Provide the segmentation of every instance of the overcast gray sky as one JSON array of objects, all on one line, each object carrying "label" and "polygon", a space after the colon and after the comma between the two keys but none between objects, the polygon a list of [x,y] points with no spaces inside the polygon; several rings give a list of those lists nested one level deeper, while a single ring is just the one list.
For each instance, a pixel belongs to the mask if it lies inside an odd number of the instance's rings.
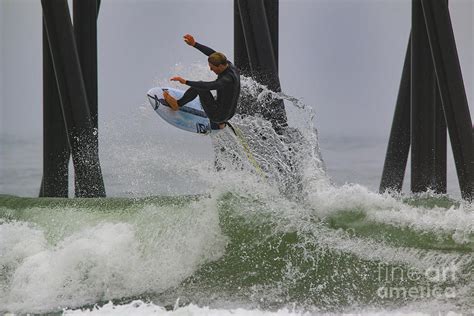
[{"label": "overcast gray sky", "polygon": [[[283,90],[288,94],[301,98],[315,109],[317,126],[322,135],[353,135],[387,137],[390,129],[410,27],[410,0],[280,0],[280,77]],[[145,93],[150,88],[174,75],[175,64],[180,64],[183,69],[196,62],[206,65],[206,57],[182,42],[182,34],[191,33],[200,42],[225,53],[233,60],[233,0],[227,0],[166,0],[103,0],[98,21],[99,57],[99,109],[100,127],[113,121],[114,117],[129,113],[145,103]],[[41,9],[40,0],[0,0],[1,20],[0,78],[1,134],[41,135],[42,121],[42,72]],[[450,0],[451,13],[471,112],[474,104],[473,78],[473,28],[474,0]],[[200,79],[200,74],[184,71],[175,75],[192,75],[194,79]]]}]

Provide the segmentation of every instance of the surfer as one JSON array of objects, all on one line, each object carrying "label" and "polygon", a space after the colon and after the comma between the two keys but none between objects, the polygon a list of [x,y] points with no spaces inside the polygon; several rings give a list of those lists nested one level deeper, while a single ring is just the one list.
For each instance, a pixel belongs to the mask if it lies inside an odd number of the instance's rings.
[{"label": "surfer", "polygon": [[[201,44],[195,41],[192,35],[186,34],[183,38],[187,44],[196,48],[208,56],[208,62],[210,69],[218,76],[216,80],[208,82],[202,81],[190,81],[178,76],[171,78],[170,81],[177,81],[190,87],[180,99],[178,100],[173,97],[166,91],[162,95],[173,110],[177,110],[182,106],[199,96],[201,104],[203,108],[210,120],[212,129],[220,129],[224,128],[228,120],[233,117],[236,111],[238,99],[240,94],[240,77],[238,69],[232,63],[228,61],[225,55]],[[215,99],[210,90],[217,90],[217,96]]]}]

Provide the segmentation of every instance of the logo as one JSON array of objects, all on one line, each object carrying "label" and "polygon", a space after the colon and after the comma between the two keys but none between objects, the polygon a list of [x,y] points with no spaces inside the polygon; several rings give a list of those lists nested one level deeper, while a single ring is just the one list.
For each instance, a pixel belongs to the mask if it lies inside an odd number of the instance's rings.
[{"label": "logo", "polygon": [[[423,270],[412,268],[405,269],[401,267],[385,267],[379,263],[378,276],[378,281],[385,284],[377,289],[377,295],[381,298],[405,298],[417,299],[434,298],[452,298],[456,297],[456,289],[451,285],[456,283],[458,275],[457,266],[453,264],[446,266],[435,266],[427,267]],[[398,282],[400,285],[408,281],[411,285],[403,286],[396,286]]]},{"label": "logo", "polygon": [[196,123],[197,133],[203,134],[207,134],[209,131],[209,125],[204,124],[200,123]]}]

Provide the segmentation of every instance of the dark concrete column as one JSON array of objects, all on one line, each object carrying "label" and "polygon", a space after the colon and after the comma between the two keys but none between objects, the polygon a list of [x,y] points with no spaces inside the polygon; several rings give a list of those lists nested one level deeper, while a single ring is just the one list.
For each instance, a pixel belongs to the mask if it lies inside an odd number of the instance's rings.
[{"label": "dark concrete column", "polygon": [[105,190],[96,145],[93,126],[91,119],[86,91],[83,79],[68,5],[66,0],[42,0],[43,13],[54,67],[57,84],[70,145],[72,153],[76,180],[76,188],[75,192],[77,197],[98,197],[105,196]]},{"label": "dark concrete column", "polygon": [[434,65],[442,103],[453,151],[462,197],[468,200],[472,200],[474,192],[474,152],[472,140],[472,123],[463,81],[461,69],[447,3],[446,1],[440,1],[422,0],[422,4]]},{"label": "dark concrete column", "polygon": [[97,27],[98,5],[97,0],[73,0],[73,12],[74,32],[85,86],[88,99],[91,118],[93,126],[96,130],[98,127],[98,90],[97,51]]},{"label": "dark concrete column", "polygon": [[234,62],[236,67],[240,69],[242,75],[250,76],[251,72],[249,58],[248,59],[247,49],[245,41],[238,2],[238,0],[234,0]]},{"label": "dark concrete column", "polygon": [[382,193],[389,190],[401,192],[410,148],[410,127],[411,109],[410,105],[411,91],[411,35],[406,53],[402,74],[390,135],[379,192]]},{"label": "dark concrete column", "polygon": [[54,70],[46,30],[43,22],[43,123],[43,175],[39,197],[68,197],[68,169],[70,152],[64,118],[61,107],[61,103],[56,82]]},{"label": "dark concrete column", "polygon": [[[281,91],[277,65],[274,52],[274,46],[269,26],[271,24],[274,30],[278,23],[274,21],[270,23],[268,21],[265,6],[263,0],[236,0],[239,15],[240,15],[242,31],[244,36],[248,62],[250,66],[251,74],[254,79],[266,86],[271,90],[277,92]],[[262,110],[262,115],[272,122],[273,126],[277,131],[287,126],[287,119],[283,101],[279,100],[267,105]],[[237,47],[236,51],[240,56],[242,49]],[[273,14],[272,19],[278,19],[278,15]],[[273,37],[278,36],[273,33]]]},{"label": "dark concrete column", "polygon": [[435,160],[435,135],[436,101],[434,92],[436,84],[433,63],[422,9],[421,0],[412,0],[412,30],[411,34],[412,38],[411,63],[411,192],[416,193],[424,192],[432,187],[435,171],[434,172]]},{"label": "dark concrete column", "polygon": [[279,68],[279,0],[264,0],[264,4],[267,21],[270,35],[273,48],[273,51],[277,73]]}]

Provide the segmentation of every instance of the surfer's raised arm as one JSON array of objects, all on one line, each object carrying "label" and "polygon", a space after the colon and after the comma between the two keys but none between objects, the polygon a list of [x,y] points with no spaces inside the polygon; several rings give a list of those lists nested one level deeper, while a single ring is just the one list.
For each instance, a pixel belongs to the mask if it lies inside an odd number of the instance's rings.
[{"label": "surfer's raised arm", "polygon": [[183,36],[185,42],[189,45],[194,47],[199,50],[206,55],[209,56],[215,52],[216,51],[212,49],[195,41],[194,37],[192,35],[188,34],[187,34]]}]

